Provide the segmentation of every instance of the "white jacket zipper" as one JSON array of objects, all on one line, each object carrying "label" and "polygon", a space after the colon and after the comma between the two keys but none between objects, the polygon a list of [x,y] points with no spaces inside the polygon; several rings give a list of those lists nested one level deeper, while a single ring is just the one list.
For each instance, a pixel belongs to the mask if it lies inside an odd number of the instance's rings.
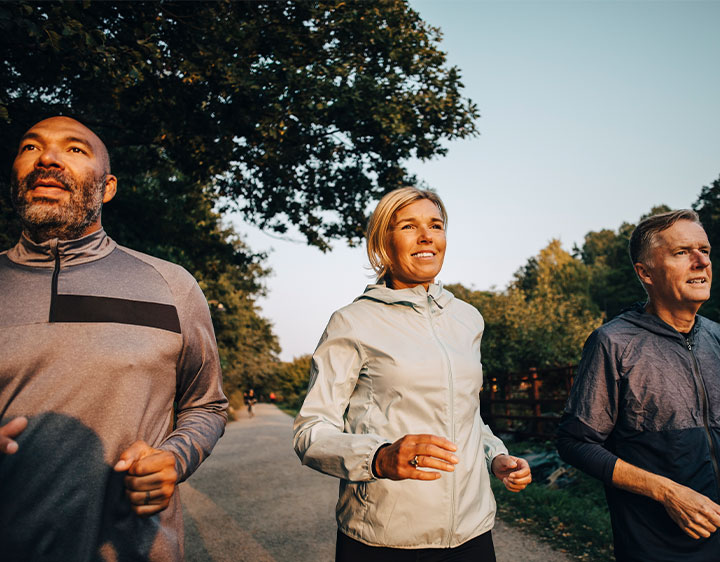
[{"label": "white jacket zipper", "polygon": [[[454,407],[454,402],[453,397],[454,393],[454,389],[451,365],[448,353],[437,334],[433,323],[432,312],[433,298],[428,294],[427,305],[428,305],[427,316],[429,321],[431,332],[443,354],[447,368],[447,372],[449,387],[449,396],[450,416],[451,432],[450,439],[454,444],[455,440]],[[451,501],[450,524],[447,539],[447,546],[451,548],[452,542],[452,538],[455,525],[455,486],[456,482],[455,473],[453,472],[449,475],[451,480]]]}]

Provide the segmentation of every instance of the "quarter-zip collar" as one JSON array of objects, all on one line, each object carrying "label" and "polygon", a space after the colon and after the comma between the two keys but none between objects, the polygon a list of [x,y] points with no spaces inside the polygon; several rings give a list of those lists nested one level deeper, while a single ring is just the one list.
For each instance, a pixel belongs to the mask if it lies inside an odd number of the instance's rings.
[{"label": "quarter-zip collar", "polygon": [[438,309],[442,310],[454,299],[454,295],[450,292],[444,289],[440,283],[429,284],[427,292],[422,284],[411,288],[399,289],[392,289],[387,287],[385,283],[368,285],[362,295],[355,299],[356,301],[363,299],[374,300],[386,304],[393,304],[409,306],[419,312],[423,312],[427,310],[431,303],[434,303]]},{"label": "quarter-zip collar", "polygon": [[7,256],[12,262],[26,266],[46,268],[55,268],[58,256],[62,267],[77,265],[96,260],[106,256],[115,249],[116,243],[108,237],[103,228],[78,239],[66,240],[52,239],[39,244],[32,241],[23,233],[17,245],[7,252]]}]

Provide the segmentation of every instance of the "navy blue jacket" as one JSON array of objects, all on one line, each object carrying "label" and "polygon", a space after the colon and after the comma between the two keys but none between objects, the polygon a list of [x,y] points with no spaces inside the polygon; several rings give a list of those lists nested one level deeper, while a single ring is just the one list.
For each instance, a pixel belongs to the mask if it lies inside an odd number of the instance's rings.
[{"label": "navy blue jacket", "polygon": [[699,315],[687,337],[644,309],[642,305],[638,305],[594,331],[586,342],[578,372],[558,432],[558,449],[563,460],[604,481],[613,529],[616,559],[623,561],[720,561],[720,530],[705,539],[696,540],[689,537],[669,517],[662,504],[644,496],[624,491],[612,486],[612,474],[617,458],[691,488],[720,504],[720,325]]}]

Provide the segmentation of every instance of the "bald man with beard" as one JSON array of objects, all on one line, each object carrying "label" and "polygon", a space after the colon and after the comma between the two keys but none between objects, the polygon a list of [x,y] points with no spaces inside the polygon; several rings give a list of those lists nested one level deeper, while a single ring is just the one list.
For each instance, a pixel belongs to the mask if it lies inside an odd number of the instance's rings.
[{"label": "bald man with beard", "polygon": [[118,179],[111,174],[108,153],[100,138],[76,119],[56,116],[33,125],[23,136],[11,172],[11,199],[23,225],[23,234],[17,245],[0,255],[0,431],[0,548],[3,560],[182,560],[184,534],[176,485],[187,478],[209,454],[225,429],[227,401],[222,391],[220,365],[209,311],[201,290],[190,274],[177,265],[119,246],[107,236],[101,225],[102,205],[115,197]]}]

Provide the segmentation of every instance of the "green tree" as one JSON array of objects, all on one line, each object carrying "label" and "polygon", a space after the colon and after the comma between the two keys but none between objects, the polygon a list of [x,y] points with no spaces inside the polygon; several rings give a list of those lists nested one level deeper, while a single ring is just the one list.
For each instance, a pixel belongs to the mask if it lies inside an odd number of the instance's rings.
[{"label": "green tree", "polygon": [[532,366],[541,367],[573,363],[578,361],[585,340],[592,330],[600,325],[602,318],[590,295],[589,288],[591,273],[588,267],[562,248],[559,240],[552,240],[539,254],[536,259],[538,265],[536,287],[526,295],[528,320],[523,323],[521,333],[525,343],[526,355],[523,362],[523,367]]},{"label": "green tree", "polygon": [[290,362],[279,362],[275,364],[273,374],[268,383],[268,390],[274,390],[278,395],[279,402],[286,408],[290,410],[297,411],[301,406],[307,392],[310,374],[311,360],[311,355],[305,355],[295,358]]},{"label": "green tree", "polygon": [[92,2],[80,2],[20,2],[0,4],[0,31],[4,63],[0,67],[0,139],[3,154],[12,154],[21,131],[40,116],[60,112],[75,114],[107,140],[114,158],[153,175],[157,167],[170,168],[187,178],[188,187],[208,197],[227,196],[246,218],[267,229],[282,233],[294,224],[310,243],[326,248],[330,237],[340,236],[356,242],[361,238],[368,203],[387,191],[412,181],[402,163],[410,157],[425,159],[447,152],[443,141],[475,134],[476,106],[462,97],[459,70],[445,65],[445,54],[438,49],[439,31],[427,25],[405,1],[334,2]]},{"label": "green tree", "polygon": [[[519,271],[514,282],[504,291],[471,291],[460,285],[447,286],[449,290],[478,309],[484,317],[486,325],[482,346],[483,365],[489,374],[524,370],[530,367],[547,367],[574,363],[579,360],[583,344],[590,333],[601,324],[602,318],[589,293],[590,268],[561,248],[559,240],[553,240],[536,256],[529,259],[528,264]],[[532,283],[525,278],[527,271],[532,274]]]},{"label": "green tree", "polygon": [[616,231],[608,229],[588,232],[585,236],[582,248],[575,248],[575,254],[591,269],[590,293],[595,304],[603,313],[605,320],[609,320],[613,318],[628,306],[645,298],[645,293],[637,279],[628,254],[628,242],[635,225],[624,222]]},{"label": "green tree", "polygon": [[[246,386],[262,387],[269,378],[279,348],[270,324],[260,316],[254,301],[263,291],[263,256],[253,253],[220,219],[231,206],[260,227],[282,233],[295,226],[310,243],[325,249],[333,236],[359,241],[369,201],[411,180],[402,162],[412,157],[427,159],[447,152],[443,141],[475,134],[476,106],[462,97],[459,70],[446,66],[444,53],[437,48],[441,36],[401,0],[369,2],[103,2],[87,0],[80,2],[17,2],[0,4],[0,40],[3,56],[0,66],[0,166],[9,171],[21,133],[41,118],[60,113],[79,118],[105,139],[119,183],[118,197],[104,209],[103,224],[118,242],[183,265],[198,278],[210,302],[229,393]],[[9,204],[7,179],[0,186],[0,244],[6,248],[16,242],[20,229]]]},{"label": "green tree", "polygon": [[[693,204],[693,208],[699,215],[709,239],[712,248],[720,248],[720,177],[707,186],[703,186],[697,201]],[[716,282],[711,289],[711,295],[709,300],[703,304],[700,312],[715,321],[720,321],[720,283]]]},{"label": "green tree", "polygon": [[523,338],[523,325],[527,320],[527,305],[524,292],[512,287],[502,291],[474,291],[459,284],[445,286],[455,296],[471,304],[480,311],[485,322],[485,326],[482,342],[482,361],[485,371],[490,374],[496,373],[515,372],[527,366],[536,366],[535,362],[526,352],[524,348],[526,342]]},{"label": "green tree", "polygon": [[[608,229],[588,232],[585,236],[582,248],[574,247],[574,255],[590,268],[590,294],[594,303],[602,312],[606,322],[619,314],[622,310],[636,302],[645,300],[647,296],[636,276],[629,256],[628,247],[630,237],[636,225],[624,222],[616,231]],[[639,219],[670,211],[670,208],[664,205],[657,205]]]},{"label": "green tree", "polygon": [[[222,364],[224,389],[234,408],[242,405],[242,391],[253,387],[258,395],[268,394],[268,381],[272,381],[280,347],[270,322],[261,316],[256,303],[257,297],[265,291],[256,283],[267,274],[259,262],[241,267],[229,265],[210,275],[198,273],[199,282],[209,302]],[[242,247],[242,242],[236,239],[235,245]]]}]

